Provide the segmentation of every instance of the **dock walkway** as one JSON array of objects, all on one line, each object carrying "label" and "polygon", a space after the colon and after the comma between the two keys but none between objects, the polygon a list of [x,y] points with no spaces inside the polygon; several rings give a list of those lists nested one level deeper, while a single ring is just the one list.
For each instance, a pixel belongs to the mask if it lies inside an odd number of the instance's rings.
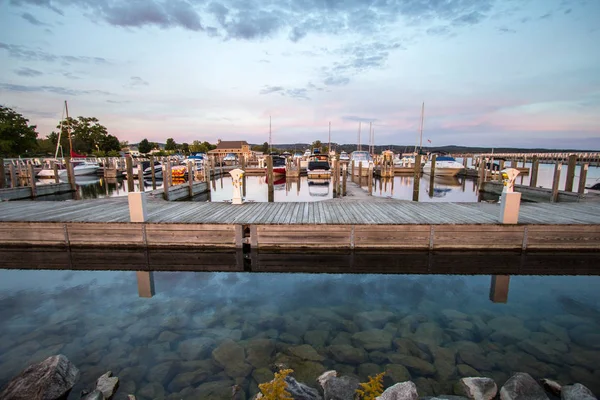
[{"label": "dock walkway", "polygon": [[416,203],[404,201],[372,202],[368,201],[332,202],[246,203],[238,206],[227,203],[170,202],[149,198],[147,204],[147,218],[145,223],[130,223],[127,198],[113,198],[87,201],[51,202],[0,202],[0,245],[95,246],[136,247],[173,247],[182,246],[224,248],[241,248],[245,243],[254,249],[267,248],[330,248],[334,249],[373,248],[407,249],[522,250],[548,249],[559,250],[600,250],[600,206],[590,203],[522,204],[518,225],[503,225],[498,223],[499,204],[482,203]]}]

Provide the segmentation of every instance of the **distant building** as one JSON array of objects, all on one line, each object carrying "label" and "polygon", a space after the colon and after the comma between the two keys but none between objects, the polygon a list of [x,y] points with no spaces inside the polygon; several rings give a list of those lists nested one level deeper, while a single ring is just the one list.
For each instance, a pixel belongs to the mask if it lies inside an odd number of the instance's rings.
[{"label": "distant building", "polygon": [[240,156],[242,155],[247,158],[251,155],[250,145],[245,141],[221,141],[219,138],[216,149],[208,151],[209,155],[212,155],[220,157],[232,153]]}]

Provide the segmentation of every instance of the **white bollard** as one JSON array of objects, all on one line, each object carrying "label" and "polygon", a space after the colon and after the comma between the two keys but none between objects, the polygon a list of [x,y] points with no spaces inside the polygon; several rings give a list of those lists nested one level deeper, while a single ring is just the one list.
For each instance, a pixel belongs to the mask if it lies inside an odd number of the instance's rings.
[{"label": "white bollard", "polygon": [[141,192],[129,192],[128,195],[128,199],[130,215],[130,222],[145,222],[147,217],[146,206],[146,198],[145,193]]},{"label": "white bollard", "polygon": [[521,193],[512,191],[514,190],[514,183],[519,171],[513,168],[509,168],[501,171],[504,187],[501,195],[500,204],[500,209],[499,222],[503,224],[517,224],[518,222],[521,198]]},{"label": "white bollard", "polygon": [[243,204],[242,193],[242,188],[244,171],[240,169],[235,169],[229,172],[232,177],[233,183],[233,189],[232,204]]}]

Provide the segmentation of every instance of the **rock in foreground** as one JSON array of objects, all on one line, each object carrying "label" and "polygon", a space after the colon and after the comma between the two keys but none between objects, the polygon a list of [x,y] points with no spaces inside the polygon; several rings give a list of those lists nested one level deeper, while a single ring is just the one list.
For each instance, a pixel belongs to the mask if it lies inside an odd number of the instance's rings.
[{"label": "rock in foreground", "polygon": [[418,400],[417,386],[411,381],[407,382],[398,383],[390,387],[383,392],[381,396],[377,397],[376,400]]},{"label": "rock in foreground", "polygon": [[513,375],[503,386],[500,391],[500,400],[550,400],[542,388],[529,374],[520,372]]},{"label": "rock in foreground", "polygon": [[57,355],[48,358],[40,363],[34,364],[26,368],[17,376],[10,381],[6,387],[0,394],[0,398],[4,400],[50,400],[59,399],[72,389],[79,377],[79,370],[63,355]]}]

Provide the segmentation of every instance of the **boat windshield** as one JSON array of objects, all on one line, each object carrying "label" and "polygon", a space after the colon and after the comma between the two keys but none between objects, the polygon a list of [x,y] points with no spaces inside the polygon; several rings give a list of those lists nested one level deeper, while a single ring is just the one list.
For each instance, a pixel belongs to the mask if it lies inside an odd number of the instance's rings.
[{"label": "boat windshield", "polygon": [[453,157],[447,156],[438,156],[440,157],[436,157],[436,161],[456,161]]},{"label": "boat windshield", "polygon": [[370,154],[367,152],[366,152],[357,151],[352,153],[352,160],[361,161],[370,161],[371,159]]}]

